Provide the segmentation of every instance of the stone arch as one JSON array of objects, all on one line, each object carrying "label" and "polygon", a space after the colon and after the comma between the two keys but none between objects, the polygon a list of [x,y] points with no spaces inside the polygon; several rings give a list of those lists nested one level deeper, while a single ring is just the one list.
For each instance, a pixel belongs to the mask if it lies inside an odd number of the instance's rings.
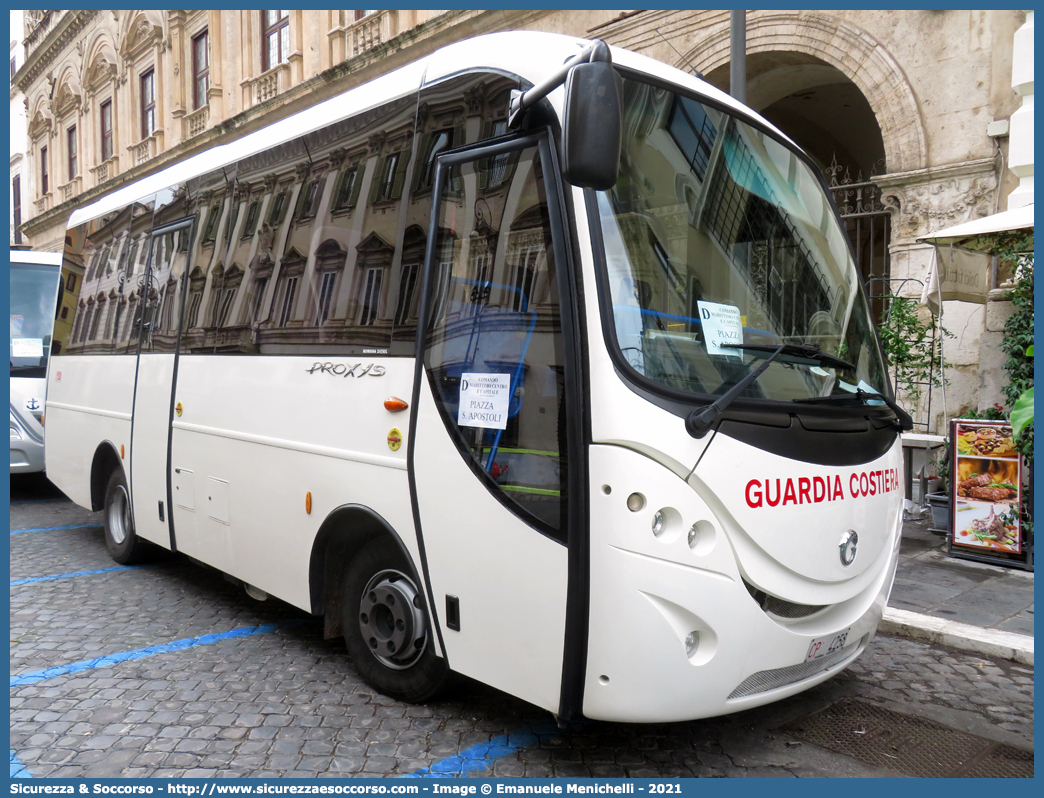
[{"label": "stone arch", "polygon": [[33,104],[33,108],[29,116],[28,132],[31,138],[37,138],[51,129],[54,123],[54,117],[51,107],[51,103],[45,94],[41,93],[36,98]]},{"label": "stone arch", "polygon": [[83,83],[87,86],[96,88],[115,78],[118,67],[118,58],[115,46],[107,30],[103,29],[99,31],[86,50],[87,55],[84,61],[86,65],[83,75]]},{"label": "stone arch", "polygon": [[145,10],[127,13],[120,26],[120,42],[119,51],[125,58],[146,46],[162,39],[165,34],[166,26],[163,13],[157,10]]},{"label": "stone arch", "polygon": [[53,103],[54,109],[61,113],[65,113],[73,109],[78,109],[83,103],[83,90],[77,70],[71,65],[66,65],[56,82],[56,88]]},{"label": "stone arch", "polygon": [[[900,65],[884,46],[868,33],[843,20],[821,12],[758,11],[747,13],[747,53],[758,53],[788,51],[804,53],[840,70],[857,86],[869,103],[879,123],[884,142],[887,170],[893,173],[923,168],[928,165],[927,138],[916,96]],[[684,56],[705,75],[729,62],[730,55],[729,28],[726,24],[712,31]]]}]

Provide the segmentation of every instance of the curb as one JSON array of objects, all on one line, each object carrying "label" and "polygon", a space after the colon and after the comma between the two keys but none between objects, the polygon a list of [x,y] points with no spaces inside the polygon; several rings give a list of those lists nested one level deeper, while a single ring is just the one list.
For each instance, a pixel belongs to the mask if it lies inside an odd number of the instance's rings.
[{"label": "curb", "polygon": [[985,655],[1009,660],[1030,666],[1034,665],[1034,637],[993,629],[989,629],[899,609],[886,608],[878,632],[917,640],[930,642]]}]

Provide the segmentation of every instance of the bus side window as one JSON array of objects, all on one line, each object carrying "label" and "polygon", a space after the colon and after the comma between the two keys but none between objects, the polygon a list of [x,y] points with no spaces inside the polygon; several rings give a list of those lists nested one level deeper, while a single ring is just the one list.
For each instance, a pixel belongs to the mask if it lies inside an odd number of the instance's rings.
[{"label": "bus side window", "polygon": [[499,492],[516,513],[532,525],[559,539],[565,532],[566,448],[564,402],[564,350],[551,231],[538,151],[533,147],[512,153],[512,177],[505,181],[477,181],[478,174],[495,172],[506,161],[501,154],[451,168],[448,177],[467,188],[462,206],[452,194],[442,196],[440,207],[440,241],[436,251],[431,320],[427,332],[426,364],[430,381],[446,423],[461,452],[484,477],[488,488]]},{"label": "bus side window", "polygon": [[65,290],[62,305],[70,309],[66,319],[55,324],[53,349],[68,355],[136,354],[137,348],[137,331],[134,325],[134,312],[140,297],[138,278],[143,277],[153,213],[153,198],[151,196],[69,230],[64,257],[63,274],[78,274],[74,291]]}]

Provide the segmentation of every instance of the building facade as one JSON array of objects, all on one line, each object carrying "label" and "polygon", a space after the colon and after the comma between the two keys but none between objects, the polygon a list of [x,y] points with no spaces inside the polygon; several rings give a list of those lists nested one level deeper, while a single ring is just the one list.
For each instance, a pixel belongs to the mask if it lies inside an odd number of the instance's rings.
[{"label": "building facade", "polygon": [[26,188],[27,169],[26,148],[26,105],[24,95],[15,83],[14,76],[24,62],[24,49],[21,36],[24,27],[22,11],[13,9],[9,11],[11,36],[10,47],[10,180],[9,184],[10,212],[10,245],[20,245],[24,243],[21,225],[26,218],[24,211],[25,200],[28,195]]},{"label": "building facade", "polygon": [[[713,84],[728,89],[729,12],[695,11],[162,11],[25,11],[25,62],[12,78],[12,90],[24,93],[28,132],[23,231],[37,249],[61,250],[65,245],[65,222],[72,210],[171,163],[238,137],[421,57],[446,43],[496,30],[535,29],[605,40],[702,75]],[[747,14],[747,102],[807,150],[834,190],[870,295],[880,310],[890,294],[919,295],[932,258],[931,248],[916,241],[922,234],[1006,209],[1008,196],[1021,205],[1032,201],[1032,12],[1005,11],[819,12],[754,11]],[[225,287],[262,249],[299,258],[311,275],[328,254],[289,241],[301,204],[349,201],[353,188],[331,182],[355,161],[361,179],[384,181],[393,193],[408,137],[387,136],[350,153],[330,153],[327,179],[307,169],[241,178],[237,198],[219,206],[255,215],[256,234],[215,261],[222,274],[198,274],[200,301],[220,302]],[[946,326],[957,337],[946,342],[948,413],[998,400],[1004,377],[994,342],[1008,310],[999,290],[985,303],[946,303]],[[351,296],[331,278],[329,290],[359,313],[382,289],[362,282]],[[132,257],[133,219],[107,244],[112,261]],[[921,424],[934,429],[943,415],[941,396],[933,393],[934,405],[919,408]],[[246,319],[248,299],[236,295],[227,313]],[[238,236],[232,221],[214,220],[214,235]],[[358,257],[380,258],[379,235],[362,248]]]}]

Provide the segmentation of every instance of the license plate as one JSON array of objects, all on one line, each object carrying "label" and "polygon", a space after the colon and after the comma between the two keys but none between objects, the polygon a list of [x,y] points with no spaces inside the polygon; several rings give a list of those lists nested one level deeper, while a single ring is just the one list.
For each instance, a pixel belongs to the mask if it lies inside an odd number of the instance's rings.
[{"label": "license plate", "polygon": [[811,643],[806,657],[806,661],[814,660],[831,654],[841,649],[845,646],[851,626],[835,634],[814,639]]}]

